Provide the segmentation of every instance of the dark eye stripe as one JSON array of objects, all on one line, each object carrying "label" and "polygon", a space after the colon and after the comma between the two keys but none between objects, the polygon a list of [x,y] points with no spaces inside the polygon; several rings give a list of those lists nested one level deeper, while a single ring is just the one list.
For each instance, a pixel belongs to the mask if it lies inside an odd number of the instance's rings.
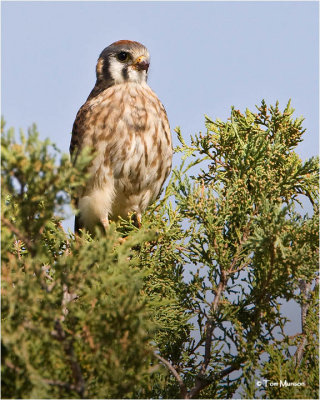
[{"label": "dark eye stripe", "polygon": [[128,80],[128,68],[126,65],[122,70],[122,74],[123,78],[125,81]]}]

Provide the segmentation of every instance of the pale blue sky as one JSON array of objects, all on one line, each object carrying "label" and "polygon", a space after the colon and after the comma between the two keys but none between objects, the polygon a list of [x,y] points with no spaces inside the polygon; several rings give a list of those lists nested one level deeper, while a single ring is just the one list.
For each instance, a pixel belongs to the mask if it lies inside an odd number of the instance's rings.
[{"label": "pale blue sky", "polygon": [[300,145],[299,151],[303,159],[318,152],[318,111],[319,105],[318,86],[318,2],[312,2],[6,2],[2,4],[2,112],[9,126],[26,129],[31,123],[36,122],[42,137],[50,137],[63,151],[68,152],[71,128],[77,111],[87,97],[95,82],[95,64],[100,51],[112,42],[119,39],[130,39],[140,41],[148,47],[151,54],[151,63],[149,83],[166,107],[172,129],[179,125],[185,137],[204,129],[204,113],[213,118],[225,119],[229,116],[231,104],[243,111],[247,107],[253,109],[264,97],[269,104],[279,100],[282,108],[290,97],[297,116],[304,115],[307,132],[304,143]]}]

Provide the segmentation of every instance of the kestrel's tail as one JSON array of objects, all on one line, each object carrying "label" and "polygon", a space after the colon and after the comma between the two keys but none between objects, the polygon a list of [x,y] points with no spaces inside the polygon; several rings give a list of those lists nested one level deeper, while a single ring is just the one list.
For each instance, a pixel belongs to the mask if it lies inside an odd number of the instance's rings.
[{"label": "kestrel's tail", "polygon": [[84,228],[83,224],[82,224],[80,219],[80,215],[79,214],[75,216],[75,220],[74,229],[75,234],[79,234],[80,229],[83,229]]}]

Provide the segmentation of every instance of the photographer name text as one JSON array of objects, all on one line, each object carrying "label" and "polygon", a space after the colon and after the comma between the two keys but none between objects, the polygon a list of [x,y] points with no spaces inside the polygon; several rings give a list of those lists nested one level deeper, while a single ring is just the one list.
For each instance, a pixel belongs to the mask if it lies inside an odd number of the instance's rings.
[{"label": "photographer name text", "polygon": [[256,386],[260,387],[262,386],[269,387],[267,386],[280,387],[300,387],[305,386],[305,383],[303,382],[289,382],[286,380],[281,380],[278,382],[274,382],[267,379],[263,379],[256,382]]}]

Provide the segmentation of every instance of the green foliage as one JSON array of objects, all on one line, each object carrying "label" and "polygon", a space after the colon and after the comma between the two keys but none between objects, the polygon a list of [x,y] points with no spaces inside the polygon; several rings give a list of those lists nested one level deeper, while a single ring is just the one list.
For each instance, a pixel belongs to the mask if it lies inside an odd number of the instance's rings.
[{"label": "green foliage", "polygon": [[[17,142],[11,129],[2,136],[2,398],[229,398],[237,394],[245,398],[318,398],[317,290],[318,240],[318,204],[317,200],[318,160],[313,158],[303,162],[294,150],[304,134],[301,118],[293,120],[290,102],[282,113],[277,106],[268,108],[263,101],[256,114],[246,109],[245,115],[232,108],[228,122],[206,118],[206,133],[193,136],[189,145],[177,129],[183,161],[174,171],[163,197],[144,214],[140,230],[129,221],[111,224],[107,233],[97,232],[95,239],[85,232],[79,237],[64,231],[61,222],[71,197],[86,181],[86,167],[92,156],[83,153],[74,167],[65,154],[58,158],[59,152],[49,141],[41,142],[34,127]],[[302,312],[302,331],[291,337],[285,334],[287,320],[280,305],[290,300],[300,304]],[[257,386],[256,382],[264,379],[273,382],[305,382],[302,386]],[[311,216],[302,211],[304,206],[310,211]]]},{"label": "green foliage", "polygon": [[143,380],[149,369],[151,327],[146,297],[141,295],[142,275],[137,269],[128,268],[128,261],[132,255],[132,247],[148,238],[144,231],[136,232],[125,245],[119,246],[120,235],[112,227],[107,235],[94,241],[88,236],[77,238],[64,232],[59,219],[54,216],[54,212],[70,201],[66,189],[73,191],[84,181],[83,167],[88,163],[88,157],[84,155],[75,169],[66,157],[62,157],[59,165],[55,166],[55,154],[48,141],[40,142],[33,127],[27,140],[22,136],[19,144],[15,142],[11,131],[3,137],[3,222],[2,316],[3,360],[5,369],[3,373],[3,397],[57,398],[78,397],[113,397],[132,396],[136,380]]}]

